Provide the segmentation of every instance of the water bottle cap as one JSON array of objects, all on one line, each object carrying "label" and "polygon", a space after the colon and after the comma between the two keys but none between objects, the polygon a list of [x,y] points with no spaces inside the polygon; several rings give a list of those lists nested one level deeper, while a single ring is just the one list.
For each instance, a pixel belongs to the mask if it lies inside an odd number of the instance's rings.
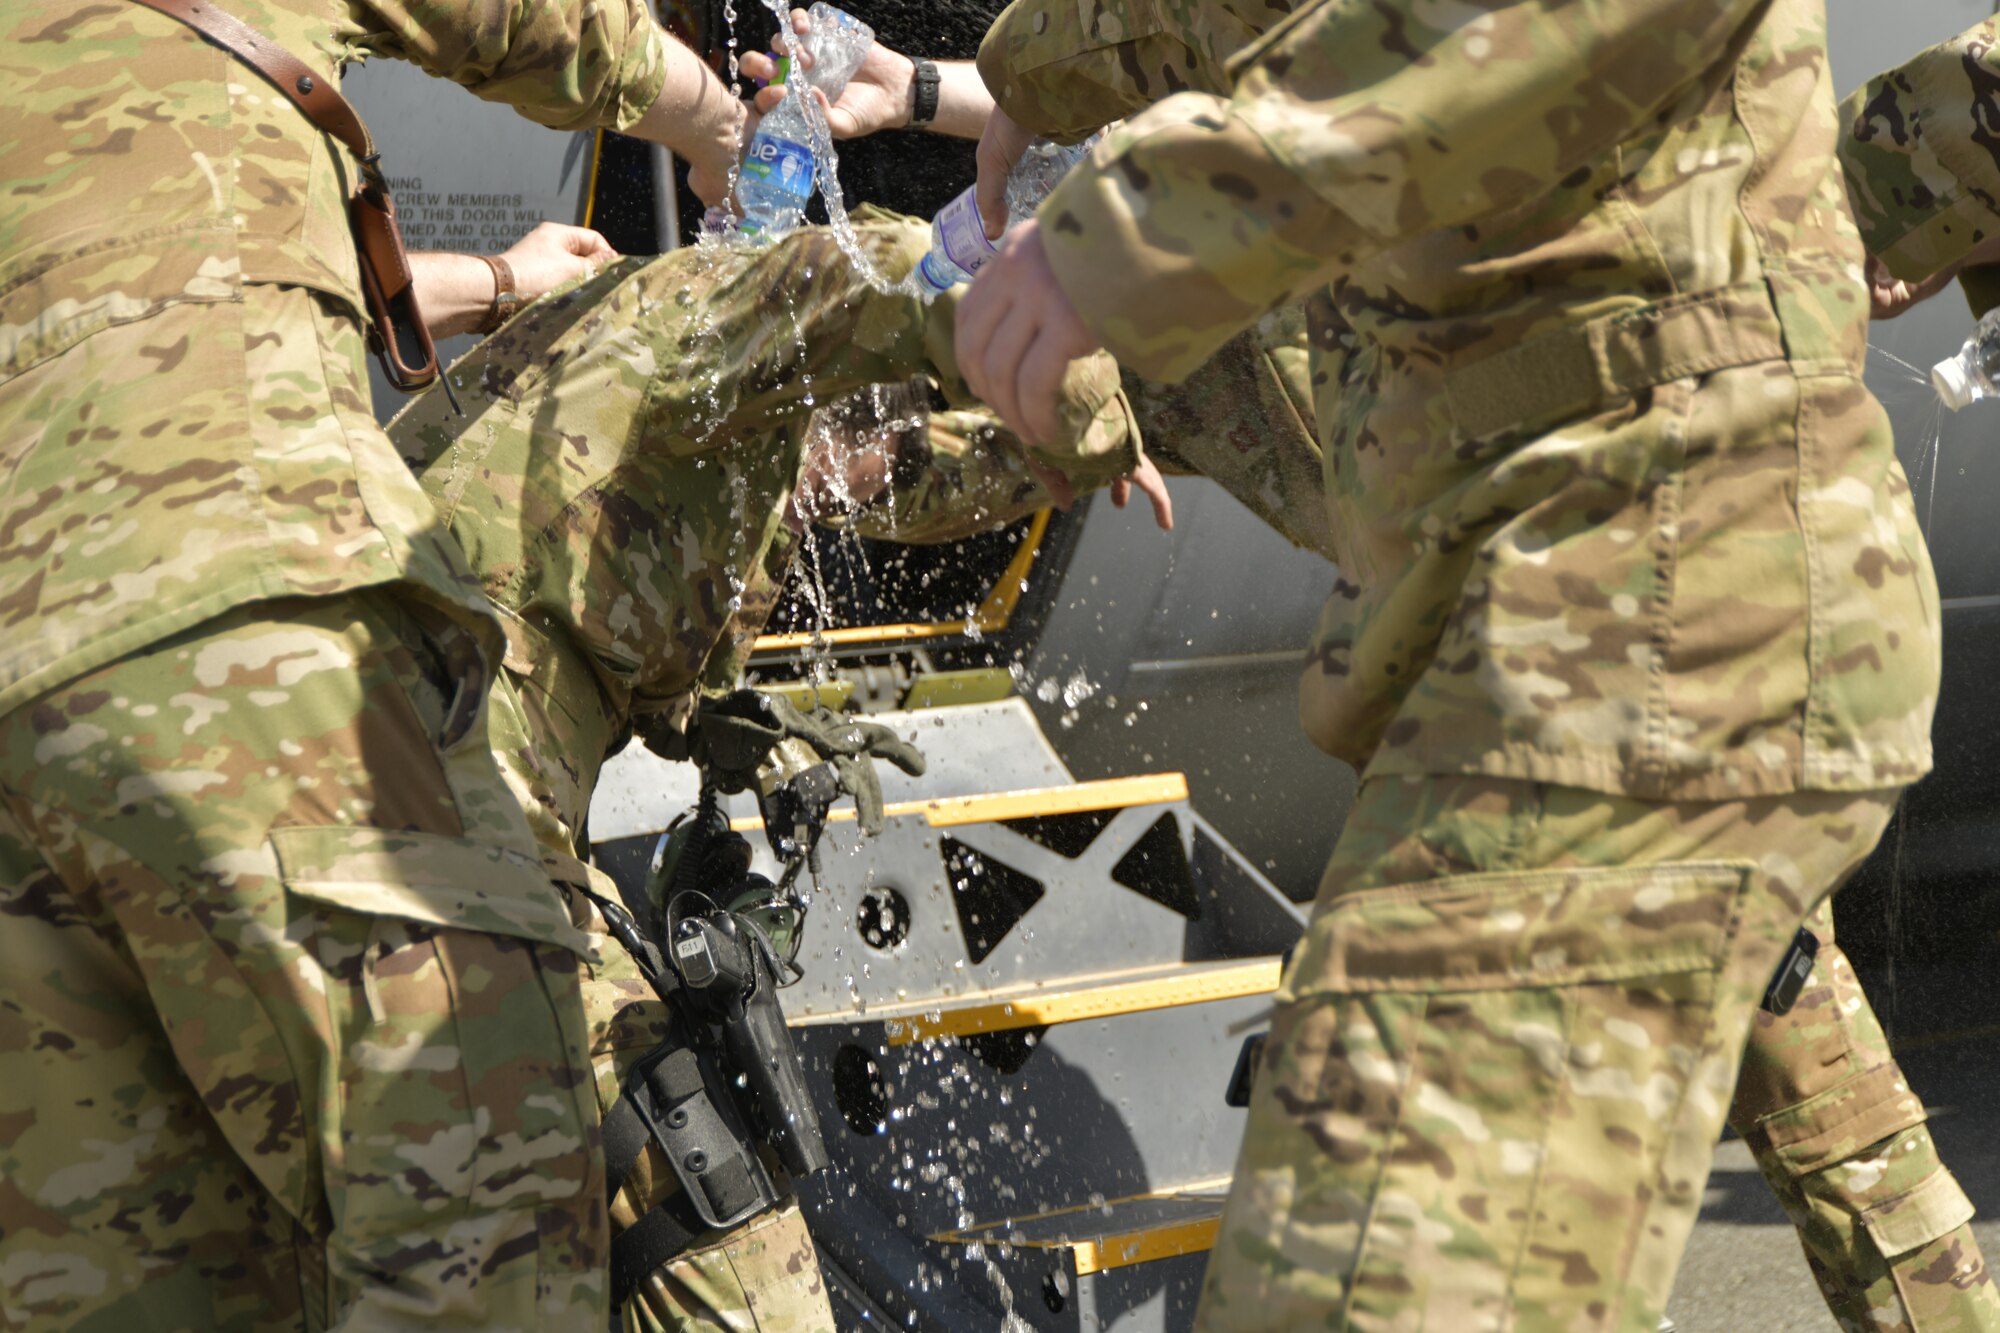
[{"label": "water bottle cap", "polygon": [[1941,401],[1952,411],[1958,411],[1972,402],[1976,396],[1977,388],[1969,369],[1960,358],[1954,357],[1939,362],[1932,369],[1931,382]]},{"label": "water bottle cap", "polygon": [[922,289],[934,296],[943,294],[956,284],[956,278],[948,279],[933,270],[933,255],[927,254],[918,262],[913,275]]}]

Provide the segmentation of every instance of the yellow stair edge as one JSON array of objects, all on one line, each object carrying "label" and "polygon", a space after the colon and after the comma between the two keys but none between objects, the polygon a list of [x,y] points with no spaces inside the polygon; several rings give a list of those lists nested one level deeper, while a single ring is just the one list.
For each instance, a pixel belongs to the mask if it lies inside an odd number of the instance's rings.
[{"label": "yellow stair edge", "polygon": [[986,635],[1004,630],[1010,622],[1050,522],[1050,510],[1037,511],[1007,566],[970,617],[946,622],[919,622],[845,627],[818,631],[758,635],[753,644],[753,654],[800,651],[819,643],[834,646],[877,644],[883,646],[965,634],[971,629]]},{"label": "yellow stair edge", "polygon": [[1191,1253],[1205,1253],[1212,1249],[1219,1232],[1219,1215],[1212,1219],[1168,1226],[1099,1241],[1077,1243],[1072,1246],[1072,1256],[1078,1276]]},{"label": "yellow stair edge", "polygon": [[[930,1235],[930,1241],[947,1244],[1008,1244],[1017,1249],[1069,1250],[1077,1277],[1162,1259],[1212,1250],[1218,1232],[1223,1198],[1231,1182],[1230,1176],[1222,1176],[1171,1189],[1124,1197],[1099,1205],[1087,1204]],[[1097,1236],[1037,1238],[1019,1236],[1017,1229],[1022,1223],[1043,1221],[1058,1217],[1110,1211],[1122,1205],[1181,1200],[1214,1203],[1214,1216],[1161,1223]]]},{"label": "yellow stair edge", "polygon": [[[1188,790],[1184,774],[1173,772],[1075,783],[1062,786],[894,803],[884,807],[888,818],[922,815],[931,827],[947,827],[1036,816],[1054,815],[1187,800]],[[762,828],[763,821],[758,814],[731,819],[730,827],[739,833]],[[831,811],[828,822],[852,821],[857,817],[851,805]]]},{"label": "yellow stair edge", "polygon": [[917,1013],[886,1019],[886,1040],[889,1045],[905,1045],[936,1037],[969,1035],[1034,1026],[1059,1024],[1269,993],[1278,989],[1283,960],[1271,957],[1240,962],[1182,966],[1167,974],[1081,986],[1065,983],[1058,988],[1008,995],[986,995],[974,1002],[945,1007],[936,1003]]},{"label": "yellow stair edge", "polygon": [[[1136,1000],[1149,997],[1146,988],[1159,986],[1150,996],[1159,1003],[1076,1015],[1085,1018],[1265,993],[1275,989],[1280,957],[1188,963],[1150,964],[1051,980],[1025,982],[1006,988],[970,990],[963,994],[905,999],[861,1008],[844,1007],[788,1016],[788,1027],[807,1027],[879,1023],[888,1026],[935,1022],[940,1025],[950,1022],[949,1006],[963,1006],[966,1011],[982,1015],[989,1025],[968,1031],[998,1031],[1056,1021],[1033,1015],[1070,1009],[1069,997],[1099,992],[1113,999]],[[891,1039],[892,1044],[909,1044],[927,1033]],[[1224,972],[1223,984],[1211,983],[1208,976]]]}]

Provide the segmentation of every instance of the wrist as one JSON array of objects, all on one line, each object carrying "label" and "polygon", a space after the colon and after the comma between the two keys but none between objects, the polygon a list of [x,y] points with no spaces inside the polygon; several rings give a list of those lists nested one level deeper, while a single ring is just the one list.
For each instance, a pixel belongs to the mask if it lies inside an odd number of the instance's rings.
[{"label": "wrist", "polygon": [[895,61],[895,77],[893,103],[896,109],[894,123],[885,128],[900,129],[909,127],[914,106],[916,65],[914,60],[898,52],[888,51]]}]

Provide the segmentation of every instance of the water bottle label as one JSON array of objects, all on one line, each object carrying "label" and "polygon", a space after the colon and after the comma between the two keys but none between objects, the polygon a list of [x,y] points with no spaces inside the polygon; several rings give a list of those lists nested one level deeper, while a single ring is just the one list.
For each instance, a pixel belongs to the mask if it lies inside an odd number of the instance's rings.
[{"label": "water bottle label", "polygon": [[945,256],[968,274],[976,274],[999,250],[986,236],[978,210],[974,189],[968,188],[944,207],[935,217],[934,235]]},{"label": "water bottle label", "polygon": [[761,134],[754,136],[742,166],[743,174],[773,185],[803,201],[811,197],[814,180],[814,159],[810,148],[787,140]]}]

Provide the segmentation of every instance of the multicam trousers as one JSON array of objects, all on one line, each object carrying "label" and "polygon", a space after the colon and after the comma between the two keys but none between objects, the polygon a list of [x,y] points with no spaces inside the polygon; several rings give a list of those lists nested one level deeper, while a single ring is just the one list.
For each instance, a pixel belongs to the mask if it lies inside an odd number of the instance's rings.
[{"label": "multicam trousers", "polygon": [[[832,1333],[834,1324],[814,1246],[796,1202],[790,1201],[725,1232],[697,1236],[689,1249],[655,1268],[619,1309],[620,1327],[628,1333]],[[567,653],[555,652],[535,679],[504,669],[491,694],[487,732],[499,770],[525,812],[550,874],[560,883],[578,884],[616,900],[616,887],[568,854],[575,841],[565,814],[587,808],[600,757],[617,722],[605,710],[586,707],[602,697],[592,688],[549,690],[551,678],[584,676],[589,669]],[[658,1047],[670,1034],[668,1013],[624,948],[609,936],[600,912],[585,894],[570,894],[572,919],[594,944],[581,972],[581,987],[598,1107],[605,1114],[616,1104],[630,1064]],[[659,1148],[648,1144],[609,1209],[614,1236],[680,1186]]]},{"label": "multicam trousers", "polygon": [[1811,984],[1786,1016],[1755,1012],[1729,1122],[1752,1148],[1759,1167],[1793,1222],[1822,1293],[1843,1326],[1872,1333],[1978,1333],[2000,1329],[2000,1300],[1969,1224],[1974,1208],[1936,1153],[1923,1106],[1890,1053],[1886,1037],[1835,937],[1830,897],[1809,916],[1807,926],[1821,940]]},{"label": "multicam trousers", "polygon": [[74,680],[0,719],[0,1111],[0,1323],[37,1329],[224,1330],[444,1328],[601,1330],[606,1326],[604,1186],[578,981],[587,945],[542,869],[518,806],[493,767],[481,705],[485,680],[467,630],[376,592],[245,606]]},{"label": "multicam trousers", "polygon": [[[1313,921],[1286,978],[1196,1325],[1206,1331],[1302,1329],[1653,1333],[1694,1218],[1760,996],[1794,930],[1874,847],[1895,793],[1807,794],[1717,803],[1664,804],[1510,780],[1439,777],[1365,782],[1324,879]],[[1815,1254],[1857,1234],[1879,1248],[1871,1265],[1852,1261],[1847,1310],[1868,1310],[1870,1329],[1987,1328],[1993,1288],[1953,1199],[1963,1199],[1928,1149],[1920,1110],[1855,1019],[1846,1038],[1815,1030],[1827,999],[1813,991],[1791,1021],[1766,1027],[1735,1108],[1767,1160],[1784,1157],[1780,1182]],[[1852,1046],[1842,1065],[1812,1078],[1794,1052],[1808,1041]],[[1833,953],[1820,980],[1844,1002],[1859,996]],[[1811,1134],[1818,1098],[1851,1108]],[[1913,1310],[1953,1306],[1948,1322],[1916,1323]]]}]

